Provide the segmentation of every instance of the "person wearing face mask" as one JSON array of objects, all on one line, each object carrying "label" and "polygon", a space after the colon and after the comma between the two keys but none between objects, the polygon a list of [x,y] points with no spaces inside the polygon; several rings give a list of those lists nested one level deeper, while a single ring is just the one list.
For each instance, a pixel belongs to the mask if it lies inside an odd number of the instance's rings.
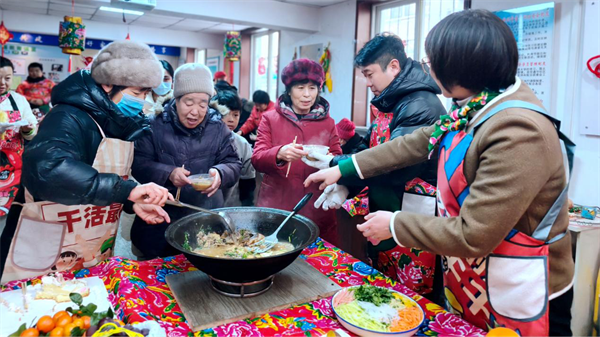
[{"label": "person wearing face mask", "polygon": [[[222,188],[230,188],[239,180],[241,165],[229,128],[218,118],[211,118],[209,114],[209,103],[214,90],[211,71],[202,64],[189,63],[181,66],[174,73],[174,99],[169,102],[164,111],[152,120],[151,125],[153,132],[137,141],[132,172],[135,179],[143,183],[155,183],[166,188],[174,194],[181,188],[179,201],[208,209],[223,207],[224,203]],[[143,220],[136,216],[131,231],[132,243],[141,254],[140,259],[147,259],[174,255],[180,253],[165,241],[166,223],[156,226],[146,224]],[[201,192],[194,189],[188,176],[208,173],[215,179],[209,188]],[[165,208],[173,222],[196,211],[185,208],[167,205]]]},{"label": "person wearing face mask", "polygon": [[[308,175],[318,171],[299,160],[307,154],[302,145],[324,145],[329,147],[329,152],[336,156],[342,154],[334,121],[329,115],[329,103],[319,95],[325,77],[322,67],[317,63],[308,59],[299,59],[291,62],[282,71],[282,81],[285,86],[285,93],[280,96],[276,104],[276,109],[263,114],[258,130],[258,135],[252,158],[252,163],[258,172],[264,173],[258,196],[257,206],[275,208],[291,211],[307,192],[313,192],[315,201],[322,193],[315,185],[305,189],[301,183]],[[311,207],[305,207],[298,213],[309,218],[319,226],[321,237],[330,243],[337,244],[337,226],[335,210],[324,210]]]},{"label": "person wearing face mask", "polygon": [[169,216],[160,206],[173,197],[166,189],[155,184],[140,185],[129,178],[133,156],[133,141],[150,132],[148,119],[142,112],[145,95],[162,81],[162,67],[148,45],[128,40],[111,43],[101,50],[94,60],[90,71],[82,70],[73,74],[56,86],[52,92],[53,109],[47,114],[37,135],[28,146],[23,157],[22,187],[10,210],[0,243],[2,282],[42,275],[49,271],[63,251],[71,251],[84,258],[84,266],[89,267],[105,256],[98,248],[117,233],[120,214],[123,209],[132,211],[151,225],[170,221]]},{"label": "person wearing face mask", "polygon": [[161,83],[158,87],[152,89],[152,91],[146,95],[146,100],[150,103],[151,107],[144,109],[144,113],[150,116],[159,114],[164,111],[164,107],[169,100],[173,98],[173,80],[174,70],[170,63],[164,60],[159,60],[164,70],[164,74],[163,79]]}]

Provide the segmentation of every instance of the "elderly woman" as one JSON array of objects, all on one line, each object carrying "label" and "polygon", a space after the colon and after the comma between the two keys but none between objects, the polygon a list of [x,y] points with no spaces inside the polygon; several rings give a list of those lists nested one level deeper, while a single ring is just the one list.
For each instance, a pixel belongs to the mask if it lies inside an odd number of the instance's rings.
[{"label": "elderly woman", "polygon": [[84,70],[74,73],[55,87],[52,92],[53,109],[46,116],[38,133],[24,152],[22,182],[28,193],[20,189],[16,200],[23,204],[12,204],[1,242],[2,283],[12,280],[42,275],[51,271],[57,262],[67,256],[73,264],[62,265],[61,270],[71,269],[76,264],[88,267],[106,257],[106,252],[112,250],[122,208],[132,208],[139,217],[154,224],[168,220],[168,215],[159,207],[170,197],[166,189],[155,184],[141,185],[129,179],[133,154],[133,141],[150,131],[148,120],[142,112],[145,95],[154,87],[158,86],[162,78],[162,68],[155,55],[147,45],[131,41],[117,41],[108,45],[99,52],[92,64],[91,72]]},{"label": "elderly woman", "polygon": [[[257,202],[257,206],[291,210],[306,193],[311,192],[315,195],[313,200],[317,199],[321,193],[316,185],[306,188],[301,185],[306,177],[317,170],[303,163],[300,159],[308,154],[302,145],[327,145],[331,154],[338,155],[342,153],[334,121],[329,115],[329,104],[324,98],[320,97],[319,92],[324,80],[323,68],[317,63],[308,59],[300,59],[292,62],[282,70],[282,81],[285,86],[285,93],[278,98],[275,110],[266,112],[263,116],[258,129],[258,136],[251,162],[257,171],[264,173]],[[335,244],[337,240],[337,224],[334,210],[325,211],[311,207],[304,207],[300,213],[317,223],[320,229],[322,238]]]},{"label": "elderly woman", "polygon": [[[206,66],[198,64],[184,64],[176,70],[174,76],[174,98],[166,107],[164,112],[156,116],[151,125],[153,133],[136,142],[133,170],[133,177],[141,182],[152,182],[165,187],[174,194],[181,187],[180,201],[209,209],[223,207],[224,202],[223,194],[220,188],[232,187],[238,180],[240,174],[241,166],[232,138],[231,132],[219,118],[212,118],[208,115],[210,99],[214,91],[210,70]],[[165,240],[164,235],[168,224],[156,225],[148,225],[136,216],[131,231],[132,244],[143,254],[142,258],[163,257],[178,254]],[[193,189],[188,175],[208,173],[214,178],[214,182],[207,190],[200,192]],[[173,222],[193,212],[186,209],[172,206],[164,206]]]}]

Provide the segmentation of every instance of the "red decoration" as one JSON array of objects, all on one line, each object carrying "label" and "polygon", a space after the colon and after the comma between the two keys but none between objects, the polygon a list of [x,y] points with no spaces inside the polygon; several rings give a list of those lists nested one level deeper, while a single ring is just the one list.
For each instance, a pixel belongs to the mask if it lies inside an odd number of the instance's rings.
[{"label": "red decoration", "polygon": [[2,56],[4,56],[4,45],[14,37],[12,33],[6,29],[5,24],[4,26],[3,20],[0,24],[0,44],[2,47]]},{"label": "red decoration", "polygon": [[128,40],[130,40],[130,34],[128,33],[125,39]]}]

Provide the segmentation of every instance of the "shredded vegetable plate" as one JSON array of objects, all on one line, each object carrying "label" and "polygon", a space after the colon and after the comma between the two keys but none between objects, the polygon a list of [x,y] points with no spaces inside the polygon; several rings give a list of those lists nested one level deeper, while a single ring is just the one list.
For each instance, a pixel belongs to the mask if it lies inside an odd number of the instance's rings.
[{"label": "shredded vegetable plate", "polygon": [[365,329],[381,332],[402,332],[416,328],[423,321],[423,313],[416,303],[403,295],[385,288],[365,285],[359,287],[342,289],[333,299],[333,307],[337,314],[346,321],[352,324]]}]

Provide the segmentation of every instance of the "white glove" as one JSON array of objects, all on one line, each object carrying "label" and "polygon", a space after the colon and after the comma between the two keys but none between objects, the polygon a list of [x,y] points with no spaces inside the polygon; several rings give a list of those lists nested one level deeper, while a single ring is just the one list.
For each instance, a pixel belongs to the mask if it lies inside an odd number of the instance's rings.
[{"label": "white glove", "polygon": [[325,155],[312,151],[308,151],[308,156],[317,160],[312,161],[306,157],[302,157],[301,160],[307,165],[320,170],[322,169],[326,169],[330,167],[330,164],[331,160],[335,157],[332,155]]},{"label": "white glove", "polygon": [[348,197],[349,193],[348,188],[342,185],[334,184],[327,186],[322,194],[316,201],[314,204],[315,209],[321,208],[326,211],[330,209],[339,209]]}]

